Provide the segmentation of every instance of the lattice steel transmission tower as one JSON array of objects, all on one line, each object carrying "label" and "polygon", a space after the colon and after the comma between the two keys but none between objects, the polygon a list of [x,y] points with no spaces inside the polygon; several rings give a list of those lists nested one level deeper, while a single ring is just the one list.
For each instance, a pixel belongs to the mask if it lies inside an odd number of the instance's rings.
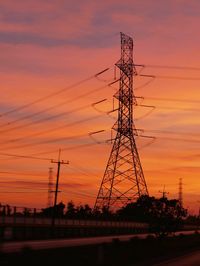
[{"label": "lattice steel transmission tower", "polygon": [[183,198],[182,185],[182,178],[179,178],[179,198],[180,206],[183,207]]},{"label": "lattice steel transmission tower", "polygon": [[118,119],[112,128],[117,132],[103,178],[97,197],[94,208],[101,208],[116,209],[126,205],[128,203],[134,202],[139,197],[142,195],[148,195],[148,191],[143,172],[134,136],[138,134],[134,126],[133,113],[133,105],[137,104],[133,89],[133,76],[137,74],[133,62],[133,39],[121,32],[121,58],[115,65],[120,69],[119,90],[114,96],[118,101]]}]

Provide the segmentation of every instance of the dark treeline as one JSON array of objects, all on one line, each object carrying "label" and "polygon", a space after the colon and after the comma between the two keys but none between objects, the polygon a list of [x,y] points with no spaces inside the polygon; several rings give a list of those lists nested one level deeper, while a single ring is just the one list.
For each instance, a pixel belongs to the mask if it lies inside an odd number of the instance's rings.
[{"label": "dark treeline", "polygon": [[[154,197],[150,197],[145,195],[140,197],[136,202],[128,204],[124,207],[121,208],[116,211],[112,211],[105,207],[101,209],[95,208],[97,209],[92,209],[88,204],[82,205],[75,205],[72,200],[65,205],[61,201],[56,207],[55,213],[57,217],[80,218],[84,219],[85,218],[117,218],[126,219],[126,220],[142,222],[150,222],[155,216],[160,218],[173,217],[177,219],[181,219],[187,216],[187,210],[183,208],[180,204],[178,200],[174,199],[170,200],[165,197],[158,199]],[[51,215],[53,207],[42,209],[42,211],[46,216]]]},{"label": "dark treeline", "polygon": [[129,204],[115,211],[112,211],[105,207],[101,209],[96,208],[96,209],[91,208],[88,204],[81,205],[75,205],[72,200],[65,205],[62,201],[54,207],[43,208],[38,212],[32,213],[30,209],[26,208],[21,212],[13,212],[8,204],[6,208],[0,209],[0,214],[21,216],[22,215],[26,216],[30,216],[34,215],[38,217],[58,218],[69,219],[83,219],[106,220],[131,221],[143,223],[147,223],[151,231],[160,234],[167,234],[178,230],[182,228],[183,224],[189,224],[198,225],[200,221],[200,217],[196,216],[192,216],[187,214],[187,210],[181,206],[180,202],[176,199],[167,200],[167,197],[157,198],[145,195],[140,197],[137,201]]},{"label": "dark treeline", "polygon": [[[199,224],[199,217],[192,216],[187,214],[187,210],[181,206],[179,200],[175,199],[167,199],[167,197],[157,198],[144,195],[139,198],[136,202],[130,203],[114,212],[105,207],[102,209],[92,209],[88,204],[75,206],[72,200],[65,205],[62,202],[57,205],[55,212],[57,217],[65,217],[71,219],[84,219],[111,220],[130,221],[146,223],[149,225],[150,231],[155,233],[159,235],[166,235],[170,232],[174,232],[183,228],[183,224]],[[51,216],[53,210],[53,206],[49,208],[43,209],[43,213],[47,216]]]},{"label": "dark treeline", "polygon": [[[40,216],[51,217],[54,212],[55,218],[61,218],[84,219],[101,219],[101,218],[110,220],[115,219],[125,220],[149,223],[156,217],[163,220],[171,218],[178,219],[184,219],[187,217],[192,223],[196,222],[195,216],[187,216],[187,210],[182,207],[177,199],[173,199],[169,200],[167,197],[157,198],[145,195],[138,198],[137,202],[130,203],[123,207],[115,211],[113,211],[105,207],[101,209],[97,208],[95,209],[91,208],[88,204],[81,205],[75,205],[73,201],[69,201],[66,205],[62,202],[53,207],[44,208],[39,211],[35,211],[35,215]],[[0,205],[0,214],[10,215],[14,215],[14,210],[8,205]],[[24,208],[20,211],[16,207],[15,214],[28,216],[33,214],[33,209],[28,208]]]}]

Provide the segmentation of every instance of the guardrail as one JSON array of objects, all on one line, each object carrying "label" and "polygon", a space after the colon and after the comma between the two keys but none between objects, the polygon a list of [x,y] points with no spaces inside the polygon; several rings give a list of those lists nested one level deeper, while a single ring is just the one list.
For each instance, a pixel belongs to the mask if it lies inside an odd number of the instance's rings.
[{"label": "guardrail", "polygon": [[[147,228],[148,224],[144,223],[135,222],[119,221],[114,221],[94,220],[75,219],[59,218],[55,220],[55,226],[60,227],[69,227],[73,226],[74,227],[115,227],[136,228],[140,229],[139,228],[143,229]],[[19,225],[34,226],[51,226],[52,223],[52,219],[43,217],[42,218],[34,217],[29,217],[23,216],[25,217],[9,216],[0,216],[0,225],[3,226],[15,226]]]},{"label": "guardrail", "polygon": [[[19,207],[12,207],[8,205],[1,206],[0,207],[0,225],[15,226],[19,225],[40,226],[50,226],[52,223],[52,217],[47,217],[42,211],[42,209],[31,208]],[[76,219],[65,217],[55,218],[55,223],[54,221],[55,226],[62,227],[78,226],[79,227],[112,227],[139,228],[144,229],[148,227],[147,223],[134,222],[130,221],[123,221],[88,219]]]}]

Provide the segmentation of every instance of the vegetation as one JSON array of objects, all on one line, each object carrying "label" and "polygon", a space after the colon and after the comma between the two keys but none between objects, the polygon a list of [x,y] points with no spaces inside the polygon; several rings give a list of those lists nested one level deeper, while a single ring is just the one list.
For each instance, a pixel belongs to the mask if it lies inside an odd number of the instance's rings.
[{"label": "vegetation", "polygon": [[174,232],[181,228],[183,223],[183,219],[187,216],[187,210],[181,207],[179,201],[175,199],[169,200],[165,197],[158,199],[154,197],[145,196],[141,196],[135,203],[131,203],[126,206],[118,211],[117,214],[121,217],[125,217],[129,219],[129,220],[133,220],[142,222],[146,222],[150,225],[150,230],[155,233],[159,236],[164,236],[171,232]]},{"label": "vegetation", "polygon": [[[34,212],[34,215],[41,217],[52,217],[52,215],[57,218],[80,219],[117,220],[123,220],[141,222],[148,223],[151,231],[152,232],[159,236],[165,236],[172,232],[180,230],[183,223],[198,224],[199,222],[199,217],[187,216],[187,209],[182,208],[178,200],[174,199],[170,200],[164,197],[157,199],[157,198],[144,195],[139,198],[136,202],[128,204],[124,207],[120,209],[115,212],[111,212],[108,208],[104,207],[102,210],[98,209],[93,210],[88,204],[75,206],[73,201],[68,202],[66,206],[63,202],[58,203],[55,209],[52,207],[42,209],[40,212]],[[31,213],[30,209],[26,208],[20,212],[15,210],[15,212],[13,212],[8,204],[4,208],[0,208],[0,214],[9,215],[22,215],[29,216],[33,215],[33,212]]]},{"label": "vegetation", "polygon": [[[170,200],[165,197],[158,199],[154,197],[150,197],[145,195],[140,197],[136,202],[129,204],[115,212],[111,212],[105,207],[101,210],[97,209],[93,210],[88,204],[75,206],[75,205],[72,201],[68,202],[66,207],[66,211],[64,211],[65,207],[64,203],[59,203],[56,207],[56,217],[62,217],[78,219],[100,219],[127,220],[132,221],[143,222],[148,223],[151,231],[160,237],[165,236],[180,229],[187,214],[186,209],[182,208],[178,200],[174,199]],[[51,215],[52,211],[52,207],[43,210],[43,214]]]}]

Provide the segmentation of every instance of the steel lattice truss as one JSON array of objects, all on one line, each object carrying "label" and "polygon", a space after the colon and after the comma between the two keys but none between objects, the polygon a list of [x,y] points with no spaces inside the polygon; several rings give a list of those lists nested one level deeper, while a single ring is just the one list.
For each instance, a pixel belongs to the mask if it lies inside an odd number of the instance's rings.
[{"label": "steel lattice truss", "polygon": [[127,203],[134,202],[139,196],[148,194],[147,186],[145,180],[136,145],[134,135],[137,134],[134,126],[133,117],[133,105],[137,103],[133,93],[133,76],[137,74],[133,62],[133,42],[132,38],[122,33],[121,34],[121,59],[115,64],[120,70],[120,87],[118,92],[113,96],[119,101],[118,115],[118,119],[113,128],[117,132],[107,165],[94,207],[102,209],[103,207],[116,209],[126,205]]}]

